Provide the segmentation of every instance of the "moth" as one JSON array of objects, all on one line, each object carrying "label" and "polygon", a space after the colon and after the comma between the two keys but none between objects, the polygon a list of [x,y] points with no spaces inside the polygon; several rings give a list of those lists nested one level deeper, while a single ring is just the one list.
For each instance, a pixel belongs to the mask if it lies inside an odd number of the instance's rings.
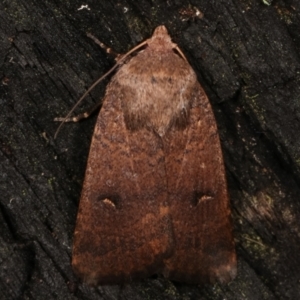
[{"label": "moth", "polygon": [[110,284],[120,284],[158,274],[175,281],[197,284],[218,282],[227,283],[236,276],[237,267],[224,165],[216,123],[208,98],[198,81],[195,73],[178,47],[171,39],[165,27],[160,26],[155,29],[153,36],[132,50],[135,54],[119,67],[107,87],[103,103],[94,129],[78,212],[73,244],[72,265],[75,273],[85,282],[91,285]]}]

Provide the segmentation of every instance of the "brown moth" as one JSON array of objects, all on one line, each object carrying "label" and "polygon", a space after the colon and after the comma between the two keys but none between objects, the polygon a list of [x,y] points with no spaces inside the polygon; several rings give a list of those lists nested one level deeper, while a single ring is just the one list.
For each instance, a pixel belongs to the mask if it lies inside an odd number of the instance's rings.
[{"label": "brown moth", "polygon": [[172,280],[195,284],[219,282],[226,283],[236,276],[236,258],[223,160],[216,124],[208,98],[198,81],[195,73],[176,44],[173,43],[164,26],[158,26],[152,37],[144,42],[145,47],[120,67],[108,85],[102,107],[98,117],[92,139],[74,235],[72,263],[75,273],[85,282],[92,285],[125,283],[154,274],[161,274]]}]

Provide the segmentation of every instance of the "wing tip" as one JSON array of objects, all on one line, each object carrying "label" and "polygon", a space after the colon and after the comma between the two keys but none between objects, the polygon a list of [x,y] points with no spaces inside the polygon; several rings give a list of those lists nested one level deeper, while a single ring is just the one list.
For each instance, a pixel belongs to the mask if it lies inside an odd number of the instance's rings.
[{"label": "wing tip", "polygon": [[215,284],[217,283],[222,284],[226,284],[235,279],[237,272],[237,261],[235,251],[227,259],[222,262],[210,266],[204,263],[202,266],[195,266],[190,265],[189,268],[179,271],[176,269],[172,269],[170,270],[167,266],[162,272],[165,278],[174,281],[189,284],[203,285],[210,284]]},{"label": "wing tip", "polygon": [[216,281],[221,284],[226,284],[235,279],[235,278],[237,274],[237,265],[236,261],[235,261],[230,264],[225,264],[217,268],[214,273],[216,277]]}]

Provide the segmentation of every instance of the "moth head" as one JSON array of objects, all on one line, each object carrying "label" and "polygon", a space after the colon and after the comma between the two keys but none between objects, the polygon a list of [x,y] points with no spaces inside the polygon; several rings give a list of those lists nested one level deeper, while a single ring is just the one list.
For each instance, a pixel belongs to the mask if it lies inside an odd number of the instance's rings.
[{"label": "moth head", "polygon": [[173,43],[171,39],[165,26],[161,25],[163,26],[158,26],[155,30],[152,36],[147,42],[147,43],[150,48],[154,48],[157,51],[166,51],[176,48],[177,45]]},{"label": "moth head", "polygon": [[[169,36],[168,32],[165,26],[164,25],[160,25],[162,26],[159,26],[155,29],[152,37],[155,36]],[[171,39],[170,36],[169,38]]]}]

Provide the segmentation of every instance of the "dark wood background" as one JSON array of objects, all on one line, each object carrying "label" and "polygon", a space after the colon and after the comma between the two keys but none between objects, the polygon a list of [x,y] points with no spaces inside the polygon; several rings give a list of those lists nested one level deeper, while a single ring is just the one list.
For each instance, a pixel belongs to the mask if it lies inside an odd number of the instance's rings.
[{"label": "dark wood background", "polygon": [[[300,299],[300,80],[300,4],[299,0],[281,1],[274,0],[174,1],[77,1],[1,0],[0,6],[0,299],[267,299]],[[89,86],[115,63],[112,59],[86,36],[87,30],[119,52],[124,53],[152,34],[155,27],[162,24],[167,27],[173,39],[184,52],[211,100],[219,129],[226,167],[239,264],[237,278],[228,285],[199,287],[170,282],[160,277],[155,277],[125,286],[100,287],[93,289],[78,283],[72,272],[70,264],[72,237],[88,151],[96,116],[78,124],[66,124],[57,139],[52,139],[57,126],[52,119],[57,116],[64,116]],[[77,112],[84,111],[103,96],[106,81],[96,89]],[[85,3],[90,9],[78,9]]]}]

